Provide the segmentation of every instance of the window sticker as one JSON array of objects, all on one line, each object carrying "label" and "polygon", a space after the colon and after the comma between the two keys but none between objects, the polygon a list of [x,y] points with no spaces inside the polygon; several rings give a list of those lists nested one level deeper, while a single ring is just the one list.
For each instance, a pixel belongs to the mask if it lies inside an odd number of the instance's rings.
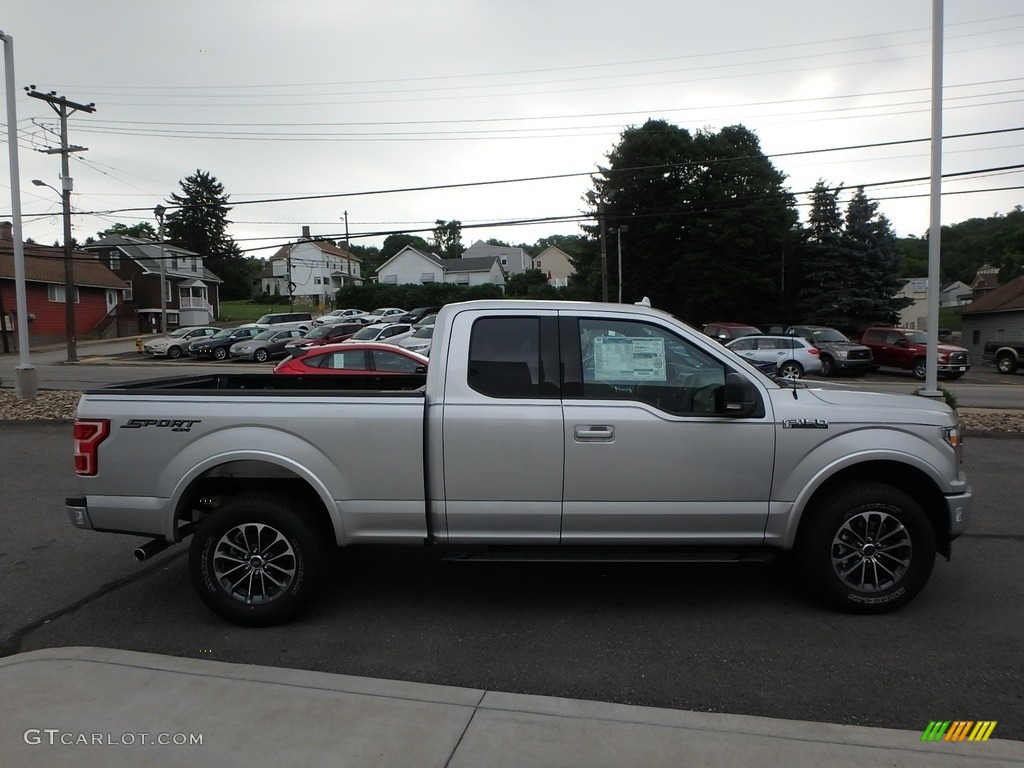
[{"label": "window sticker", "polygon": [[652,381],[663,382],[667,381],[665,342],[664,338],[609,336],[598,336],[594,340],[595,380],[600,381]]}]

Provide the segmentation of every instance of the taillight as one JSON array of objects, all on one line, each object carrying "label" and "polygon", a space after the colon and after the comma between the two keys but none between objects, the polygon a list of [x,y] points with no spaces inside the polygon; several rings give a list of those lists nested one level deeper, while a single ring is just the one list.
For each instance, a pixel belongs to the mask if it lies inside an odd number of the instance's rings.
[{"label": "taillight", "polygon": [[93,420],[76,419],[73,430],[75,471],[78,475],[87,476],[95,476],[98,470],[97,452],[99,444],[109,435],[109,419]]},{"label": "taillight", "polygon": [[820,355],[820,350],[815,347],[811,347],[807,349],[807,352],[814,356],[819,355]]}]

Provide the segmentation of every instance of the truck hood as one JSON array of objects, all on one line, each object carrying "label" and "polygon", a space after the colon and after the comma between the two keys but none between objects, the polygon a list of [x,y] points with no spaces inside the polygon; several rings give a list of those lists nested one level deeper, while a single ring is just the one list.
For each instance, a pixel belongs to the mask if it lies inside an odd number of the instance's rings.
[{"label": "truck hood", "polygon": [[[940,426],[954,426],[957,422],[957,417],[953,410],[941,400],[912,395],[901,395],[881,393],[825,389],[801,389],[797,391],[797,401],[810,397],[829,407],[827,411],[827,418],[832,421],[871,423],[910,423]],[[792,392],[785,390],[786,396],[793,402]]]}]

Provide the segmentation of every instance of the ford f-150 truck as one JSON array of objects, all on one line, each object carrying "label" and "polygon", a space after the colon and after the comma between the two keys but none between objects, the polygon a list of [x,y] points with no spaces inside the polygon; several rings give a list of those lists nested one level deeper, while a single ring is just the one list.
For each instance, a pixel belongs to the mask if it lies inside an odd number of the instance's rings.
[{"label": "ford f-150 truck", "polygon": [[241,374],[159,380],[93,390],[82,395],[74,428],[75,460],[82,491],[66,501],[72,522],[81,528],[155,537],[136,552],[140,559],[191,535],[189,570],[195,589],[212,610],[237,624],[262,625],[286,621],[309,599],[334,548],[370,543],[426,543],[498,558],[602,558],[755,559],[774,552],[790,552],[804,583],[827,602],[851,612],[876,613],[897,608],[916,596],[929,578],[937,551],[945,556],[968,523],[972,495],[963,471],[958,419],[946,404],[919,397],[805,388],[797,382],[773,382],[732,352],[666,313],[645,306],[495,300],[449,304],[439,313],[423,387],[413,378],[408,391],[336,390],[342,377],[282,377]]},{"label": "ford f-150 truck", "polygon": [[983,359],[988,362],[994,362],[1000,373],[1013,374],[1024,364],[1024,344],[1001,341],[985,343],[983,350]]},{"label": "ford f-150 truck", "polygon": [[[871,349],[875,365],[895,367],[911,371],[916,379],[924,380],[926,376],[926,366],[928,337],[924,331],[892,327],[873,327],[865,330],[860,340],[861,344]],[[961,347],[947,344],[937,344],[937,373],[945,378],[956,379],[964,375],[971,367],[969,350]]]}]

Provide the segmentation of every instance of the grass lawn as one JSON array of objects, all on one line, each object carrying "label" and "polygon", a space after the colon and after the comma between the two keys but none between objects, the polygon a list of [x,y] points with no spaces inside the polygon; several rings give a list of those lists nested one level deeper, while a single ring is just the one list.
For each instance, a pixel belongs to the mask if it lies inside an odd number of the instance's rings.
[{"label": "grass lawn", "polygon": [[[265,314],[273,312],[287,312],[292,311],[287,304],[259,304],[246,300],[238,300],[234,301],[221,301],[220,306],[220,316],[216,319],[220,323],[237,324],[255,321]],[[301,311],[297,306],[296,311]]]}]

